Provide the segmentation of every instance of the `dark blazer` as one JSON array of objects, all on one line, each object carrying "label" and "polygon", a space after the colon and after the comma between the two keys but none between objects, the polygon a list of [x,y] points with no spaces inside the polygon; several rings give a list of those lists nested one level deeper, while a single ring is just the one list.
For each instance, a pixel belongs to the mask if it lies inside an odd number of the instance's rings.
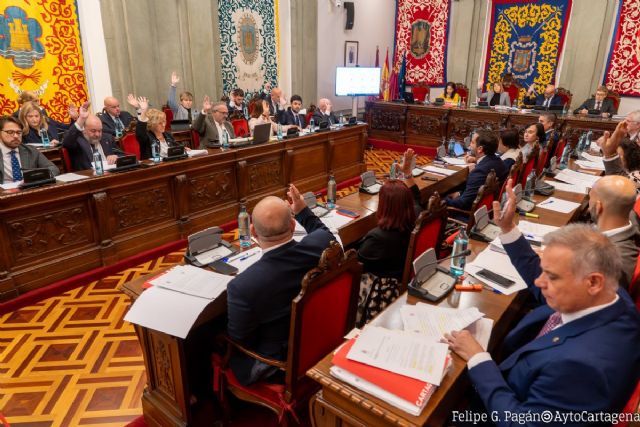
[{"label": "dark blazer", "polygon": [[244,117],[244,109],[246,105],[246,104],[243,100],[243,102],[240,107],[241,108],[236,108],[234,104],[230,101],[227,104],[229,115],[229,117],[233,116],[236,112],[240,114],[240,115]]},{"label": "dark blazer", "polygon": [[[503,245],[512,263],[524,280],[539,306],[527,314],[507,336],[502,346],[508,357],[498,365],[493,361],[482,362],[469,370],[469,377],[488,413],[495,411],[525,414],[529,411],[540,413],[545,410],[557,411],[619,412],[630,396],[640,376],[640,315],[625,290],[619,287],[618,293],[619,299],[612,305],[562,326],[541,337],[535,338],[553,311],[547,304],[539,289],[533,283],[541,272],[540,261],[523,236],[515,242]],[[501,426],[512,425],[502,421]]]},{"label": "dark blazer", "polygon": [[317,126],[321,123],[326,121],[329,120],[330,124],[337,124],[338,120],[333,111],[328,115],[323,114],[318,108],[314,112],[312,117],[315,123],[315,126]]},{"label": "dark blazer", "polygon": [[304,114],[297,114],[298,120],[296,123],[295,114],[289,107],[282,116],[282,120],[280,123],[283,125],[298,125],[303,130],[306,126],[306,119]]},{"label": "dark blazer", "polygon": [[[540,94],[536,96],[527,96],[523,98],[523,103],[526,105],[535,105],[540,106],[544,105],[545,99],[544,94]],[[559,106],[563,105],[563,101],[561,97],[556,94],[555,93],[551,99],[550,106]]]},{"label": "dark blazer", "polygon": [[[262,355],[282,360],[286,360],[292,300],[300,293],[302,279],[309,270],[317,266],[321,254],[335,237],[307,207],[295,217],[304,227],[308,234],[299,242],[292,240],[284,245],[264,253],[260,259],[232,280],[227,287],[228,315],[228,333],[230,337]],[[235,375],[241,383],[248,384],[258,379],[250,376],[252,368],[257,361],[247,357],[238,356],[231,359],[231,366]]]},{"label": "dark blazer", "polygon": [[[103,134],[107,133],[115,137],[115,122],[108,113],[103,110],[99,115],[101,121],[103,125]],[[133,117],[131,114],[126,111],[121,111],[119,117],[125,129],[128,127]]]},{"label": "dark blazer", "polygon": [[[73,124],[66,133],[61,145],[68,150],[73,170],[84,170],[92,168],[93,154],[93,149],[90,143],[84,137],[82,132]],[[111,135],[103,132],[101,141],[100,141],[105,155],[109,155],[116,154],[117,148]]]},{"label": "dark blazer", "polygon": [[628,230],[609,236],[609,238],[616,246],[620,252],[623,269],[623,274],[620,280],[620,285],[628,290],[634,274],[639,250],[640,238],[640,234],[634,224],[632,227]]},{"label": "dark blazer", "polygon": [[280,107],[279,103],[274,103],[270,95],[262,91],[259,97],[267,102],[269,106],[269,115],[274,117],[275,123],[282,123],[283,117],[286,110]]},{"label": "dark blazer", "polygon": [[[192,127],[201,135],[199,149],[212,148],[220,147],[220,138],[218,134],[217,128],[210,114],[201,113],[197,117]],[[233,127],[229,121],[225,121],[224,126],[229,134],[229,138],[235,138],[235,133]]]},{"label": "dark blazer", "polygon": [[[600,112],[601,113],[617,114],[613,102],[611,99],[605,98],[602,102]],[[594,96],[592,98],[585,100],[578,108],[574,110],[574,114],[579,114],[580,110],[585,109],[590,110],[594,110],[596,102]]]},{"label": "dark blazer", "polygon": [[447,205],[465,210],[469,210],[481,186],[485,183],[487,176],[492,169],[495,171],[498,179],[503,179],[508,173],[508,169],[506,169],[503,161],[497,155],[485,155],[477,164],[474,169],[470,172],[466,182],[464,190],[459,197],[454,199],[445,198]]},{"label": "dark blazer", "polygon": [[[138,120],[136,124],[136,138],[139,144],[140,148],[141,159],[146,159],[151,158],[151,145],[152,141],[157,141],[159,142],[153,133],[147,130],[147,122],[143,122]],[[180,146],[183,144],[176,142],[172,135],[168,132],[163,132],[163,135],[169,147]]]},{"label": "dark blazer", "polygon": [[[20,159],[21,168],[25,169],[36,168],[47,168],[51,170],[54,175],[58,175],[60,173],[59,169],[38,150],[34,147],[28,146],[22,144],[18,146],[18,155]],[[0,159],[0,183],[4,182],[4,163],[3,159]]]},{"label": "dark blazer", "polygon": [[[30,127],[27,135],[23,135],[22,142],[23,144],[27,144],[31,143],[38,144],[43,143],[40,136],[39,131]],[[59,136],[58,132],[55,126],[48,126],[47,133],[51,142],[53,140],[58,140]]]}]

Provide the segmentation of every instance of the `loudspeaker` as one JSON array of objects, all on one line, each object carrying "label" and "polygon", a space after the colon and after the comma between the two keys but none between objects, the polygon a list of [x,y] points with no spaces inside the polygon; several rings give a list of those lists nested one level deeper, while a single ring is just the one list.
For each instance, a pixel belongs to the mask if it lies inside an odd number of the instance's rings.
[{"label": "loudspeaker", "polygon": [[355,16],[355,9],[354,2],[350,2],[346,1],[348,2],[344,2],[344,9],[346,10],[347,14],[345,29],[348,30],[354,29],[353,28]]}]

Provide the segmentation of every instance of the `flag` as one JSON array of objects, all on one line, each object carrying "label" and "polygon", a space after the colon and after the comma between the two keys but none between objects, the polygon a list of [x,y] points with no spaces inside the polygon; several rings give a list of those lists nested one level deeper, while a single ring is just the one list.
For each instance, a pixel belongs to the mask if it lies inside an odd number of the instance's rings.
[{"label": "flag", "polygon": [[405,97],[404,96],[406,84],[406,51],[403,55],[403,57],[400,69],[398,76],[398,90],[399,98]]},{"label": "flag", "polygon": [[380,47],[376,46],[376,50],[375,63],[374,67],[377,68],[380,66],[379,61],[379,48]]},{"label": "flag", "polygon": [[392,71],[389,78],[389,100],[393,100],[398,99],[399,96],[398,91],[399,86],[398,83],[398,75],[396,71],[392,69]]},{"label": "flag", "polygon": [[387,48],[385,63],[384,63],[381,74],[381,87],[380,98],[385,101],[390,101],[389,72],[389,53]]}]

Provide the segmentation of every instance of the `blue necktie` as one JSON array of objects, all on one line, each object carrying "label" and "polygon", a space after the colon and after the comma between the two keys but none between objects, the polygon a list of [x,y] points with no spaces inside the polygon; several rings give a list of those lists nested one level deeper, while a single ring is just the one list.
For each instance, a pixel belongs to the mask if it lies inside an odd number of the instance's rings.
[{"label": "blue necktie", "polygon": [[16,154],[16,150],[11,150],[10,154],[11,156],[12,175],[14,181],[21,181],[22,179],[21,167],[18,158]]}]

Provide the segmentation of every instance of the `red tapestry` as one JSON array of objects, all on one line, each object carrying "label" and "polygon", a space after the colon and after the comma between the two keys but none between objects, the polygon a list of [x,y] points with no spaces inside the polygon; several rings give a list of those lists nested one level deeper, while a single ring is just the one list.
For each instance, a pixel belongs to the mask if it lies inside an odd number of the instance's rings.
[{"label": "red tapestry", "polygon": [[624,96],[640,97],[640,0],[622,0],[618,8],[618,13],[604,80],[604,84],[610,89]]},{"label": "red tapestry", "polygon": [[393,69],[398,73],[405,51],[407,60],[406,67],[406,84],[425,83],[430,86],[444,86],[446,82],[446,64],[449,20],[450,0],[398,0],[396,14],[396,43]]}]

